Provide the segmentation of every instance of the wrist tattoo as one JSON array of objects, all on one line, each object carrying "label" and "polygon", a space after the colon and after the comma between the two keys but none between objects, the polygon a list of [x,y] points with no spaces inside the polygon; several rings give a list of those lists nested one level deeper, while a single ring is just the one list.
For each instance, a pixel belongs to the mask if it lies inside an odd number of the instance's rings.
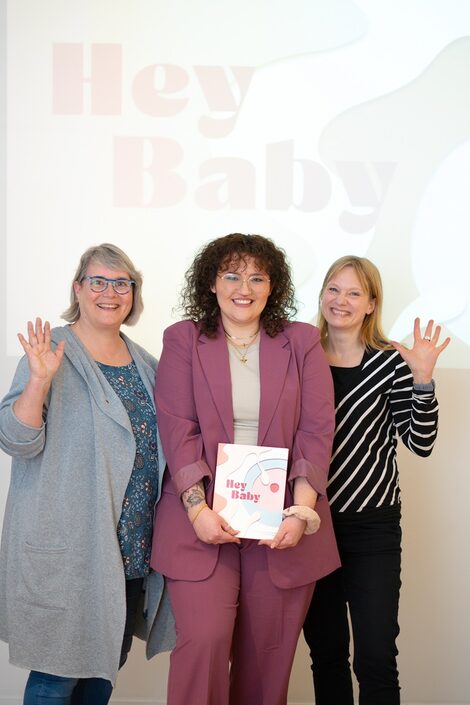
[{"label": "wrist tattoo", "polygon": [[204,487],[202,481],[198,482],[198,483],[182,493],[182,498],[183,504],[187,512],[193,507],[197,506],[206,501]]}]

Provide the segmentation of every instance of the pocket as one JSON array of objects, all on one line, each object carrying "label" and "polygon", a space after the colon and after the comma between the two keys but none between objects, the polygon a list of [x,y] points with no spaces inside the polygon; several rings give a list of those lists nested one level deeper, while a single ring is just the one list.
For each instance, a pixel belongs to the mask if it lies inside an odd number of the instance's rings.
[{"label": "pocket", "polygon": [[36,546],[27,542],[23,545],[23,551],[19,559],[19,572],[18,599],[32,605],[49,609],[66,609],[68,594],[68,548],[64,546],[58,547],[50,547]]}]

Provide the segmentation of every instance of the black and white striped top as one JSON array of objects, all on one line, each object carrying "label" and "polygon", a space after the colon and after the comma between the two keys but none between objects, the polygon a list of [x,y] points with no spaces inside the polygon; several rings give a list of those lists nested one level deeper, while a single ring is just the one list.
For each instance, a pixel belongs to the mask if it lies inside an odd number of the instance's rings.
[{"label": "black and white striped top", "polygon": [[375,508],[392,506],[399,503],[399,485],[396,458],[397,432],[406,446],[417,455],[426,456],[430,454],[436,439],[438,418],[438,406],[434,391],[422,391],[414,389],[410,369],[396,350],[376,351],[365,352],[361,365],[353,368],[331,367],[335,388],[336,428],[329,476],[328,495],[333,512],[350,513]]}]

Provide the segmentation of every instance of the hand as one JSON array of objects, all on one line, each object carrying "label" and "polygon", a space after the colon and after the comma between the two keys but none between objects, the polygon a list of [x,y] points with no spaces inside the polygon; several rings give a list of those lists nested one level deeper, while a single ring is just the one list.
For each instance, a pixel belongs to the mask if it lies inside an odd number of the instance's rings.
[{"label": "hand", "polygon": [[236,537],[237,531],[232,528],[218,513],[212,510],[207,506],[199,513],[193,523],[193,527],[199,539],[205,543],[210,544],[240,543],[240,539]]},{"label": "hand", "polygon": [[420,319],[416,318],[414,322],[414,343],[411,349],[408,348],[395,341],[390,341],[393,346],[401,355],[410,368],[415,383],[422,384],[431,382],[433,372],[437,359],[441,353],[448,345],[451,337],[447,337],[439,346],[438,342],[441,331],[441,326],[437,325],[433,333],[434,320],[430,320],[426,327],[424,336],[421,336],[420,329]]},{"label": "hand", "polygon": [[306,525],[306,521],[293,516],[284,518],[276,534],[272,540],[266,540],[264,539],[258,542],[258,545],[266,545],[273,549],[284,549],[293,547],[297,545],[304,534]]},{"label": "hand", "polygon": [[27,324],[28,340],[19,332],[18,338],[28,359],[31,378],[32,381],[39,381],[49,386],[53,378],[59,368],[63,358],[65,344],[63,341],[58,344],[55,350],[51,349],[50,323],[46,321],[43,329],[41,318],[36,318],[35,328],[30,320]]}]

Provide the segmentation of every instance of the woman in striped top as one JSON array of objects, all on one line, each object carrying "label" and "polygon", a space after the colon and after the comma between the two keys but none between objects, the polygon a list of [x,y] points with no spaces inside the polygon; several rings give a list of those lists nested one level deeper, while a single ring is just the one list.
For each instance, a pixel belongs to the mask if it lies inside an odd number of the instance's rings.
[{"label": "woman in striped top", "polygon": [[304,627],[304,634],[311,653],[316,705],[354,705],[349,656],[348,605],[354,643],[353,668],[359,684],[359,705],[397,705],[400,701],[397,665],[398,606],[400,585],[401,530],[400,525],[400,494],[396,459],[397,433],[409,450],[424,457],[431,453],[437,434],[438,408],[432,375],[438,356],[450,341],[449,337],[439,346],[440,327],[429,321],[422,337],[418,318],[414,326],[414,343],[411,349],[386,339],[381,326],[382,288],[379,271],[369,260],[348,255],[334,262],[327,273],[321,290],[319,323],[323,346],[331,368],[335,390],[336,428],[329,477],[328,492],[342,564],[341,568],[318,582]]}]

